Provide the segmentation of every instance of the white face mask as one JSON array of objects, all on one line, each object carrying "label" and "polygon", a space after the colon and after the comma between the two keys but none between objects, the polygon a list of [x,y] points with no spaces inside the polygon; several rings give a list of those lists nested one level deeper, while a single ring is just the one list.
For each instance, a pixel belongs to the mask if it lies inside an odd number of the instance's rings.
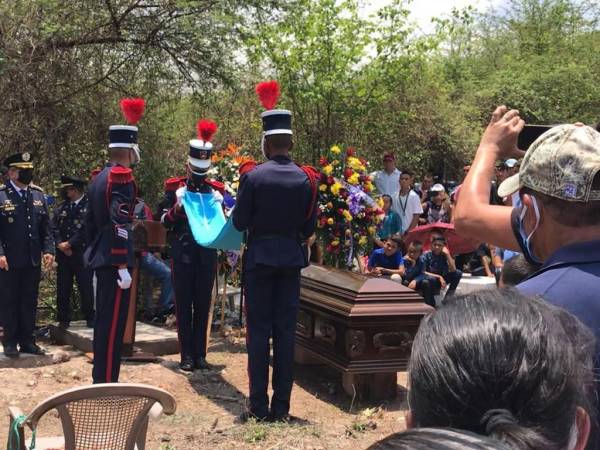
[{"label": "white face mask", "polygon": [[266,153],[265,144],[265,135],[263,134],[261,142],[261,151],[265,159],[269,159]]},{"label": "white face mask", "polygon": [[131,163],[132,166],[138,165],[141,160],[139,145],[136,144],[131,148],[133,152],[133,160]]}]

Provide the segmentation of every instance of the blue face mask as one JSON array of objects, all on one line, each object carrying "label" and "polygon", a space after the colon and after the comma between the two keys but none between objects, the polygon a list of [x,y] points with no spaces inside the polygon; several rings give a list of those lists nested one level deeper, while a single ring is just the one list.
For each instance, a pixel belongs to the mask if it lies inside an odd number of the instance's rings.
[{"label": "blue face mask", "polygon": [[539,227],[540,219],[540,214],[536,198],[532,195],[531,197],[536,218],[536,223],[532,231],[527,235],[525,230],[524,219],[528,208],[524,205],[518,217],[518,230],[520,239],[518,239],[523,255],[530,264],[542,264],[542,261],[534,255],[531,246],[532,237]]}]

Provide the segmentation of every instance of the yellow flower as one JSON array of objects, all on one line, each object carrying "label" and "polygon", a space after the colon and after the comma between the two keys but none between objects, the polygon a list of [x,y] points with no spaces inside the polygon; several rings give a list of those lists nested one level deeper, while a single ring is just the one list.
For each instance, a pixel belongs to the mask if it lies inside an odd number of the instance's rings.
[{"label": "yellow flower", "polygon": [[319,189],[320,191],[325,192],[327,189],[327,185],[325,184],[320,184]]},{"label": "yellow flower", "polygon": [[353,217],[352,216],[348,210],[344,210],[343,213],[344,218],[349,222],[352,221]]},{"label": "yellow flower", "polygon": [[333,218],[328,218],[327,220],[327,224],[329,225],[333,225],[334,223],[334,222]]},{"label": "yellow flower", "polygon": [[366,236],[361,236],[359,240],[359,245],[362,246],[366,245],[368,242],[368,240]]},{"label": "yellow flower", "polygon": [[325,175],[329,176],[333,172],[333,168],[331,164],[327,164],[329,165],[324,166],[322,170]]},{"label": "yellow flower", "polygon": [[357,157],[348,157],[347,162],[348,165],[353,169],[357,171],[364,172],[365,168]]},{"label": "yellow flower", "polygon": [[383,197],[379,197],[377,200],[377,205],[380,207],[378,208],[383,208],[384,204]]},{"label": "yellow flower", "polygon": [[339,146],[335,145],[333,145],[330,150],[332,153],[337,154],[341,153],[341,148]]},{"label": "yellow flower", "polygon": [[368,231],[370,235],[374,235],[376,232],[376,227],[374,226],[369,226],[368,229]]},{"label": "yellow flower", "polygon": [[348,183],[352,184],[353,185],[357,185],[359,182],[359,174],[355,172],[347,179]]},{"label": "yellow flower", "polygon": [[342,187],[342,186],[339,182],[335,182],[330,188],[332,194],[337,195],[335,196],[339,195],[339,192]]},{"label": "yellow flower", "polygon": [[337,240],[335,240],[331,242],[331,245],[335,247],[339,245],[340,242]]}]

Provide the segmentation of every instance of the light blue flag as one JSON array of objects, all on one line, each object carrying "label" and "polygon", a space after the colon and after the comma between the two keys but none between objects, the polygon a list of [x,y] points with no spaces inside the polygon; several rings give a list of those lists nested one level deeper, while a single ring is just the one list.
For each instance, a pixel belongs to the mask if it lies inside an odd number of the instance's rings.
[{"label": "light blue flag", "polygon": [[220,203],[217,201],[212,193],[199,193],[186,191],[183,199],[183,203],[194,238],[199,245],[209,248],[227,250],[239,250],[242,242],[242,233],[236,230],[231,219],[226,220]]}]

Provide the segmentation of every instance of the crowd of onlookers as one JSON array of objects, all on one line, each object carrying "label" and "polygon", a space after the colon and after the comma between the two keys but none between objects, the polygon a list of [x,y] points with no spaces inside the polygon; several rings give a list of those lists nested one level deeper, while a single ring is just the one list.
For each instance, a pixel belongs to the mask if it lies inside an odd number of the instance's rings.
[{"label": "crowd of onlookers", "polygon": [[[374,237],[374,249],[369,258],[365,273],[386,276],[422,293],[426,302],[432,306],[436,305],[436,297],[442,292],[446,295],[452,295],[456,289],[464,272],[476,276],[495,278],[498,285],[514,285],[535,271],[535,266],[528,264],[519,253],[477,241],[468,252],[452,254],[443,233],[436,231],[436,225],[452,223],[453,211],[459,196],[462,185],[455,182],[444,183],[431,172],[426,172],[419,182],[411,170],[397,168],[394,153],[385,153],[383,157],[383,169],[373,174],[374,182],[380,195],[385,216]],[[519,161],[513,157],[496,162],[489,200],[491,205],[520,206],[519,195],[515,194],[502,198],[497,194],[498,185],[519,171]],[[431,233],[425,241],[411,239],[410,233],[419,226],[431,225]],[[510,264],[508,278],[501,276],[506,263],[514,258]],[[465,165],[462,170],[465,178],[469,171],[470,165]],[[521,276],[514,273],[517,267]]]},{"label": "crowd of onlookers", "polygon": [[[598,340],[600,330],[600,132],[580,123],[546,127],[526,127],[518,112],[502,106],[495,110],[471,165],[465,168],[465,180],[450,195],[450,219],[457,233],[480,244],[474,254],[480,258],[471,264],[454,262],[460,268],[469,266],[470,272],[490,276],[500,273],[500,285],[516,287],[487,289],[445,299],[443,306],[423,319],[413,344],[408,376],[408,412],[406,416],[407,432],[393,434],[373,445],[371,449],[496,449],[573,450],[600,448],[598,414],[600,357]],[[416,267],[421,244],[412,242],[403,256],[404,268],[390,273],[390,277],[405,276]],[[379,237],[384,254],[390,260],[394,249],[401,246],[409,225],[392,238]],[[391,193],[391,210],[406,194],[406,189]],[[527,144],[516,146],[527,133],[533,136]],[[377,274],[379,260],[374,256],[371,271]],[[431,234],[431,256],[439,235]],[[444,242],[440,239],[437,253],[444,255]],[[435,184],[428,180],[425,189],[431,191]],[[429,255],[420,259],[426,266]],[[454,269],[447,258],[449,272]]]}]

